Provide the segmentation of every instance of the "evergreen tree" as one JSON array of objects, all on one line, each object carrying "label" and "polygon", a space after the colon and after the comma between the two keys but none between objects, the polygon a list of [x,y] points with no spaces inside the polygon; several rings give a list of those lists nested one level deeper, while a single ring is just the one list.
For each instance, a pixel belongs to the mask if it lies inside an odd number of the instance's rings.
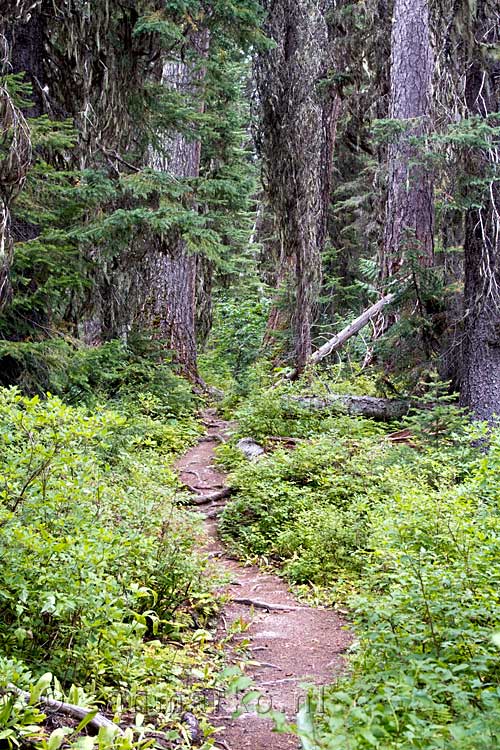
[{"label": "evergreen tree", "polygon": [[461,393],[462,403],[470,408],[478,418],[491,420],[500,415],[500,186],[497,169],[499,162],[500,90],[498,84],[500,73],[500,63],[495,53],[500,43],[500,16],[496,3],[489,0],[480,0],[475,8],[472,23],[473,42],[466,78],[466,101],[470,117],[482,120],[485,126],[482,146],[475,152],[473,168],[475,186],[481,186],[476,199],[467,214],[465,242],[465,285],[464,314],[465,336],[463,351],[462,386]]},{"label": "evergreen tree", "polygon": [[422,265],[431,265],[433,260],[434,228],[434,213],[432,179],[429,173],[419,162],[419,153],[411,142],[429,132],[431,121],[434,57],[431,44],[428,0],[395,0],[391,50],[391,68],[390,117],[400,123],[404,129],[389,147],[388,156],[389,167],[387,209],[381,263],[383,277],[389,277],[396,273],[403,263],[405,250],[417,255]]},{"label": "evergreen tree", "polygon": [[277,238],[276,281],[279,293],[289,294],[288,311],[284,322],[277,308],[272,311],[269,325],[271,330],[284,326],[292,332],[293,363],[299,373],[304,367],[312,349],[311,330],[318,302],[321,276],[322,252],[325,244],[327,215],[330,193],[333,148],[338,112],[338,99],[328,80],[332,62],[332,50],[327,17],[331,4],[322,0],[281,0],[265,3],[268,14],[263,28],[274,44],[259,55],[256,70],[261,116],[259,138],[266,195],[273,222],[273,231]]},{"label": "evergreen tree", "polygon": [[[116,337],[127,338],[133,328],[151,329],[183,358],[188,338],[191,363],[195,362],[195,320],[200,309],[210,310],[210,301],[200,299],[217,265],[227,269],[228,258],[239,252],[250,232],[249,203],[253,187],[251,160],[243,147],[248,126],[248,107],[242,106],[243,82],[248,71],[248,48],[259,41],[259,4],[251,0],[236,7],[230,2],[159,3],[143,1],[124,5],[116,2],[86,10],[78,4],[57,8],[50,2],[36,3],[27,17],[10,14],[11,64],[31,86],[31,102],[24,107],[33,133],[44,134],[36,149],[36,161],[30,182],[17,203],[15,217],[17,246],[15,270],[16,299],[0,323],[6,336],[32,335],[30,325],[41,336],[47,328],[70,326],[77,335],[94,344]],[[189,293],[172,298],[176,283],[162,284],[157,264],[175,264],[181,243],[186,264],[176,282],[185,288],[190,274]],[[166,69],[192,70],[194,84],[179,90],[162,76]],[[172,315],[180,316],[180,302],[190,300],[184,319],[191,322],[175,335]],[[204,53],[192,41],[197,34],[211,39]],[[202,322],[206,338],[207,316]]]}]

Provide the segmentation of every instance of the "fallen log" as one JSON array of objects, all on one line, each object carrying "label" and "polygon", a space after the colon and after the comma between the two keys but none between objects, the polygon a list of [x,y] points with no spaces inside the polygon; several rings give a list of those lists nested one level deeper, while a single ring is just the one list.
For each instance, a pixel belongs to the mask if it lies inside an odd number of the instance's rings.
[{"label": "fallen log", "polygon": [[[342,330],[331,338],[311,355],[306,365],[315,365],[343,346],[351,337],[355,335],[361,330],[387,306],[393,302],[396,298],[396,294],[392,293],[386,295],[368,308],[360,315]],[[295,369],[288,375],[288,379],[295,380],[300,374],[299,370]]]},{"label": "fallen log", "polygon": [[[70,718],[81,721],[95,710],[86,708],[54,699],[41,696],[35,701],[56,714],[62,714]],[[121,728],[115,723],[100,713],[96,713],[89,721],[87,726],[97,732],[102,728],[112,729],[116,733],[122,735],[124,734]],[[7,690],[21,697],[29,703],[31,699],[30,693],[22,690],[9,683]]]},{"label": "fallen log", "polygon": [[289,404],[313,411],[331,410],[355,416],[360,416],[380,421],[390,421],[400,419],[406,415],[413,404],[408,400],[402,399],[390,399],[364,396],[330,394],[325,396],[283,396],[282,401],[285,406]]}]

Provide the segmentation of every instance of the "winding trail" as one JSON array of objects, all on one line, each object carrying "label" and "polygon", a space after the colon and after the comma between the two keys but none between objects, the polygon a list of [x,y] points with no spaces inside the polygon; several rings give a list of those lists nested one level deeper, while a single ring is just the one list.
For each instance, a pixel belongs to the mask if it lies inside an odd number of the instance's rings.
[{"label": "winding trail", "polygon": [[[250,625],[241,637],[250,641],[249,650],[255,663],[248,671],[258,689],[266,698],[265,705],[284,713],[293,721],[305,695],[304,684],[327,685],[335,681],[344,669],[344,654],[352,640],[345,623],[338,614],[331,610],[304,606],[294,598],[282,580],[275,575],[265,573],[253,566],[246,566],[230,557],[217,535],[217,515],[224,506],[221,499],[199,509],[204,514],[208,540],[204,549],[230,578],[229,592],[233,600],[225,606],[220,622],[221,632],[230,628],[230,624],[240,618]],[[217,418],[215,410],[206,410],[203,414],[203,421],[207,429],[204,437],[177,462],[177,468],[181,481],[203,495],[226,487],[226,477],[214,463],[214,449],[230,432],[234,426]],[[231,719],[235,706],[226,700],[213,718],[214,725],[225,728],[219,737],[225,750],[295,750],[301,746],[296,736],[273,733],[273,723],[252,712],[243,713],[238,719]],[[248,605],[249,601],[272,605],[270,609]]]}]

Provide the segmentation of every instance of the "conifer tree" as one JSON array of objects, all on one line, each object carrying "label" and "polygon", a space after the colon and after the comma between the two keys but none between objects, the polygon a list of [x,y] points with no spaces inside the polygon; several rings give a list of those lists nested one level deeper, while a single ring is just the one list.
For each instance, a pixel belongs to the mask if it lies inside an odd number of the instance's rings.
[{"label": "conifer tree", "polygon": [[500,186],[498,172],[500,149],[498,130],[500,123],[500,63],[495,53],[500,43],[500,14],[495,0],[479,0],[474,9],[472,23],[473,43],[466,78],[466,100],[469,116],[483,121],[483,144],[476,151],[472,167],[475,186],[480,185],[481,189],[467,215],[464,251],[465,255],[465,288],[464,311],[465,338],[463,349],[461,396],[462,403],[470,408],[477,418],[490,420],[500,417]]},{"label": "conifer tree", "polygon": [[431,121],[432,97],[432,83],[434,63],[430,32],[428,0],[395,0],[391,47],[391,67],[390,118],[401,122],[404,129],[389,147],[388,156],[388,195],[381,265],[382,277],[389,277],[397,272],[409,251],[417,255],[422,265],[431,265],[433,260],[434,226],[434,213],[432,179],[427,169],[419,163],[419,153],[411,141],[429,132]]},{"label": "conifer tree", "polygon": [[[321,255],[326,237],[326,222],[330,193],[332,158],[338,102],[335,92],[326,84],[332,60],[327,17],[330,3],[319,0],[280,0],[263,3],[268,13],[263,29],[275,44],[259,55],[256,68],[261,115],[259,136],[266,196],[272,217],[279,255],[276,259],[278,291],[289,295],[289,311],[285,325],[292,333],[293,364],[298,372],[303,369],[311,352],[311,333],[321,282]],[[269,322],[270,329],[279,327],[282,323],[275,307]]]},{"label": "conifer tree", "polygon": [[[195,372],[196,319],[201,320],[204,338],[210,318],[209,281],[219,263],[230,268],[229,256],[241,250],[250,231],[251,160],[243,148],[247,114],[242,102],[247,51],[259,38],[260,3],[248,0],[241,4],[190,1],[169,4],[148,0],[125,4],[115,1],[85,9],[77,5],[42,0],[28,4],[30,13],[8,18],[12,39],[11,64],[31,87],[31,104],[24,107],[32,130],[40,134],[32,177],[16,206],[16,302],[0,321],[5,336],[28,335],[32,323],[38,336],[49,326],[70,325],[75,333],[94,345],[118,336],[126,340],[133,328],[148,329],[165,340],[165,349],[172,347],[187,373]],[[168,66],[194,82],[181,86],[161,79]],[[202,53],[194,38],[210,34],[213,41]],[[183,329],[175,331],[184,304]],[[182,247],[182,267],[175,270]]]}]

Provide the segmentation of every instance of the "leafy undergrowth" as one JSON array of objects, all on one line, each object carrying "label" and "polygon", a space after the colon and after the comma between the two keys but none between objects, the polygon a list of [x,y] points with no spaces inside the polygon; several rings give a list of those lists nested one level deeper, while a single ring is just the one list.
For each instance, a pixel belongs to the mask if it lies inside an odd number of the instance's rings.
[{"label": "leafy undergrowth", "polygon": [[[66,404],[57,397],[24,397],[15,389],[0,389],[0,743],[4,746],[56,750],[61,746],[86,750],[146,746],[151,741],[151,724],[160,731],[160,747],[190,747],[190,729],[180,718],[186,710],[200,716],[208,714],[210,698],[221,686],[222,646],[213,643],[209,624],[217,605],[207,564],[195,550],[200,522],[175,500],[178,492],[172,467],[173,457],[197,438],[200,429],[193,418],[177,409],[177,418],[159,419],[157,414],[164,402],[150,392],[132,402],[117,404],[123,412],[97,407],[93,412]],[[37,701],[39,693],[84,706],[96,706],[123,726],[132,726],[122,738],[102,729],[98,738],[86,736],[86,730],[59,726]],[[9,685],[32,693],[32,706],[11,691]],[[209,724],[202,721],[202,747],[211,746]]]},{"label": "leafy undergrowth", "polygon": [[[241,554],[256,556],[281,568],[287,579],[331,603],[348,601],[358,639],[351,656],[349,675],[320,695],[314,695],[299,714],[298,728],[305,750],[389,748],[396,750],[488,750],[500,744],[500,653],[494,634],[500,630],[500,431],[493,433],[488,455],[481,450],[482,426],[472,428],[457,408],[442,405],[435,380],[434,410],[411,415],[403,424],[386,426],[337,414],[312,414],[292,409],[280,389],[254,396],[240,407],[241,431],[266,442],[266,435],[289,435],[301,438],[295,450],[274,450],[256,463],[248,463],[232,445],[219,448],[219,457],[232,469],[231,482],[237,493],[223,514],[221,528],[226,540]],[[405,444],[394,443],[389,435],[404,426],[411,432]]]}]

